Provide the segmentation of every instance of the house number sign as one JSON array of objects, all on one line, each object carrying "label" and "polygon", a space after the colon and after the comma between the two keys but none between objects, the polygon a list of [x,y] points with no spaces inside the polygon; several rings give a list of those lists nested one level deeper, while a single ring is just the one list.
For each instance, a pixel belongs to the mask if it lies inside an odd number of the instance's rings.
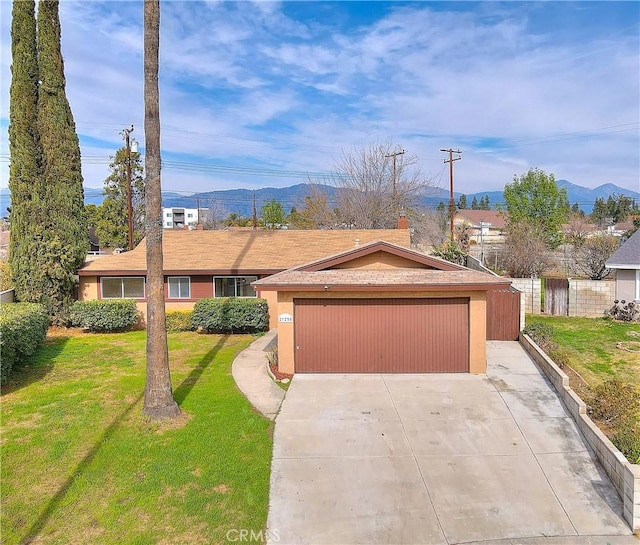
[{"label": "house number sign", "polygon": [[278,320],[281,323],[293,323],[293,316],[290,314],[286,313],[284,314],[280,314]]}]

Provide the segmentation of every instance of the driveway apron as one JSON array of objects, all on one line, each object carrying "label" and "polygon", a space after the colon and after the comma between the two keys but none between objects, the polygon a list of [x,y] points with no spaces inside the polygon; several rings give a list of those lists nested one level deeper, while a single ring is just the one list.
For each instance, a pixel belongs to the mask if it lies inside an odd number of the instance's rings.
[{"label": "driveway apron", "polygon": [[268,525],[272,543],[298,545],[404,544],[443,545],[478,542],[505,545],[544,543],[589,544],[639,544],[621,518],[622,504],[613,486],[586,447],[576,427],[546,379],[516,342],[489,342],[487,375],[449,374],[405,375],[295,375],[276,421]]}]

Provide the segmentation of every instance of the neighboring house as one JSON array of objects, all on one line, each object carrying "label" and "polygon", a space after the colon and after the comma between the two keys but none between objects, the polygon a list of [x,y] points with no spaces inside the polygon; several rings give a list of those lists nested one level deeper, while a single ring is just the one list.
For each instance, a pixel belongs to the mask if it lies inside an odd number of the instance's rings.
[{"label": "neighboring house", "polygon": [[640,301],[640,230],[638,230],[617,250],[610,256],[606,263],[607,268],[616,270],[616,299],[621,300],[630,301],[635,300]]},{"label": "neighboring house", "polygon": [[506,226],[505,213],[494,210],[479,210],[463,209],[457,211],[454,216],[454,226],[458,227],[467,226],[470,240],[478,244],[492,244],[504,242],[504,236],[503,232]]},{"label": "neighboring house", "polygon": [[7,259],[8,255],[10,236],[10,232],[8,228],[3,225],[0,229],[0,259]]},{"label": "neighboring house", "polygon": [[203,208],[192,208],[174,207],[172,208],[163,208],[163,227],[166,229],[183,229],[187,227],[195,228],[199,222],[199,216],[209,209]]},{"label": "neighboring house", "polygon": [[[191,309],[197,300],[207,297],[257,297],[252,282],[298,265],[381,239],[406,247],[410,247],[410,236],[408,228],[387,230],[285,230],[238,231],[166,230],[163,234],[166,310]],[[146,311],[146,245],[144,239],[134,250],[101,258],[88,263],[78,271],[80,280],[79,299],[84,300],[115,298],[135,298],[141,311]],[[277,326],[275,294],[265,294],[270,306],[271,327]]]},{"label": "neighboring house", "polygon": [[[276,301],[270,308],[277,308],[279,370],[284,373],[305,372],[346,373],[362,372],[387,373],[462,372],[486,373],[487,297],[489,291],[507,291],[512,283],[508,279],[476,271],[387,242],[377,241],[252,282],[260,295]],[[518,321],[518,314],[513,313],[510,319]]]}]

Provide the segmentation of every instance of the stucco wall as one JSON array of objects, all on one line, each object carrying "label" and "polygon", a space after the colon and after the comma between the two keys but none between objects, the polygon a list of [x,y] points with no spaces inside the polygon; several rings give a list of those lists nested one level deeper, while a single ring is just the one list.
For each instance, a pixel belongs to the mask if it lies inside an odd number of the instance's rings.
[{"label": "stucco wall", "polygon": [[[294,298],[420,298],[461,297],[470,298],[469,311],[469,319],[470,335],[469,339],[470,353],[470,372],[476,374],[486,373],[486,292],[446,292],[436,293],[414,292],[335,292],[331,293],[321,292],[278,292],[278,303],[276,321],[279,315],[286,314],[293,316],[295,322],[294,303]],[[294,323],[288,322],[278,323],[278,341],[279,371],[286,373],[295,373],[295,354]]]},{"label": "stucco wall", "polygon": [[615,299],[620,300],[631,301],[635,299],[636,295],[636,270],[623,270],[621,269],[616,271],[616,286]]},{"label": "stucco wall", "polygon": [[81,276],[79,280],[79,289],[78,296],[79,300],[84,301],[94,300],[98,299],[99,295],[99,284],[96,276]]},{"label": "stucco wall", "polygon": [[332,269],[362,269],[379,270],[403,268],[426,268],[423,264],[398,256],[386,252],[378,251],[359,258],[354,259],[342,264],[335,265]]}]

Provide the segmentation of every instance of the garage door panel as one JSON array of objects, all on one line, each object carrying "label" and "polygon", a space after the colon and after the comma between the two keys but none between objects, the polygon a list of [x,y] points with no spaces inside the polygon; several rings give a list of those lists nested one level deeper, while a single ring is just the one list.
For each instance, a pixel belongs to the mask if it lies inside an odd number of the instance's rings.
[{"label": "garage door panel", "polygon": [[295,318],[296,372],[384,373],[465,372],[469,370],[469,350],[468,343],[469,321],[468,299],[462,298],[436,299],[295,299]]}]

